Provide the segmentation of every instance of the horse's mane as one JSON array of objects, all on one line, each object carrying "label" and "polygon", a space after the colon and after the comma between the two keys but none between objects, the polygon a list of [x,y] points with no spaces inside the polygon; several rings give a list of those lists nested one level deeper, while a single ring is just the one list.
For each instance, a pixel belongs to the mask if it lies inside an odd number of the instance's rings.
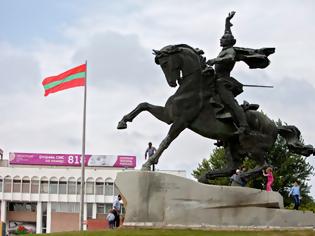
[{"label": "horse's mane", "polygon": [[177,44],[172,46],[178,47],[182,47],[187,48],[193,50],[196,54],[201,55],[205,54],[204,53],[204,52],[203,50],[198,48],[194,48],[189,45],[185,44]]},{"label": "horse's mane", "polygon": [[203,68],[203,69],[207,67],[206,62],[206,57],[203,56],[204,52],[203,50],[198,48],[194,48],[186,44],[178,44],[173,46],[177,47],[181,47],[190,49],[198,55],[199,57],[201,68]]},{"label": "horse's mane", "polygon": [[152,50],[155,52],[153,53],[156,57],[155,56],[155,61],[158,65],[159,64],[157,59],[162,57],[176,53],[178,53],[182,51],[182,50],[180,49],[185,48],[192,50],[195,54],[199,56],[201,67],[204,68],[206,67],[206,58],[203,56],[202,56],[204,53],[204,51],[198,48],[194,48],[186,44],[177,44],[173,45],[169,45],[164,47],[160,50]]}]

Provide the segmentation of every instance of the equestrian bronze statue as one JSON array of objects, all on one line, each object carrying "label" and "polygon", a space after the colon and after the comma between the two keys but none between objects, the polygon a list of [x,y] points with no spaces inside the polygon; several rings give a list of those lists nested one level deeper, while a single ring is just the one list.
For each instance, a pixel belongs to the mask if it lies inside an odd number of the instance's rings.
[{"label": "equestrian bronze statue", "polygon": [[178,87],[177,91],[167,101],[164,107],[153,105],[147,102],[141,103],[132,111],[123,117],[116,128],[121,129],[127,128],[127,122],[131,122],[141,111],[147,111],[160,120],[170,125],[169,132],[159,146],[155,154],[142,165],[142,170],[150,170],[152,165],[157,164],[162,153],[181,132],[187,128],[207,138],[218,140],[220,144],[224,147],[227,164],[225,168],[211,171],[205,174],[199,181],[204,182],[212,178],[232,175],[246,157],[254,159],[258,165],[253,169],[246,172],[247,176],[259,173],[266,165],[266,155],[276,140],[278,134],[286,139],[288,147],[292,152],[307,156],[315,153],[313,146],[300,143],[300,131],[294,126],[278,126],[264,114],[258,111],[258,105],[245,102],[240,106],[234,97],[243,92],[243,85],[230,75],[236,62],[243,61],[252,69],[259,68],[266,68],[270,63],[268,56],[275,52],[275,48],[267,48],[255,49],[234,47],[236,42],[231,31],[231,20],[236,12],[231,12],[226,19],[224,34],[220,41],[222,50],[216,58],[207,61],[202,50],[183,44],[169,45],[159,50],[154,50],[156,64],[160,65],[170,87]]}]

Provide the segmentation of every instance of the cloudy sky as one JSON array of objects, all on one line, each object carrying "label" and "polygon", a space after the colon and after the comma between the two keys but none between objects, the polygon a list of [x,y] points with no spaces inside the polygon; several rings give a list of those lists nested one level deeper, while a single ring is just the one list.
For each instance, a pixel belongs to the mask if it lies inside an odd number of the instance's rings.
[{"label": "cloudy sky", "polygon": [[[260,89],[248,88],[238,99],[260,104],[263,111],[273,119],[278,119],[299,127],[306,143],[315,144],[315,126],[313,122],[315,93],[315,51],[314,42],[315,32],[313,11],[315,7],[314,1],[214,1],[200,0],[146,1],[127,0],[117,1],[77,0],[58,1],[48,0],[12,0],[1,1],[0,16],[0,68],[1,72],[0,101],[0,147],[4,149],[6,158],[10,152],[67,153],[81,153],[83,88],[75,88],[45,97],[41,82],[45,77],[58,74],[70,68],[88,61],[87,139],[86,152],[90,154],[133,154],[137,156],[137,163],[139,168],[144,160],[144,152],[150,140],[156,147],[165,136],[169,127],[146,113],[142,114],[131,123],[127,130],[116,130],[117,122],[139,103],[145,101],[162,106],[168,97],[176,91],[168,86],[162,72],[153,60],[152,49],[159,49],[168,44],[184,43],[204,49],[207,58],[214,58],[220,51],[219,40],[224,30],[224,20],[229,11],[235,10],[233,33],[237,40],[237,46],[257,48],[262,47],[276,47],[276,53],[270,56],[271,64],[266,70],[250,70],[242,62],[235,67],[233,76],[245,84],[273,85],[275,89]],[[206,139],[186,129],[168,148],[160,160],[159,169],[186,169],[188,177],[203,158],[207,158],[214,147],[214,141]],[[308,161],[315,167],[315,157],[308,157]],[[313,178],[312,194],[315,198],[315,178]]]}]

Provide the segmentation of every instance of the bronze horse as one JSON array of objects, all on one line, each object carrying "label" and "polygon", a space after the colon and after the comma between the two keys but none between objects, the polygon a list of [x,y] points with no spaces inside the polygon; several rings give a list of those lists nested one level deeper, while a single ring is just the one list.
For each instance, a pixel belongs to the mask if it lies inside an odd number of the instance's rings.
[{"label": "bronze horse", "polygon": [[257,167],[247,172],[247,176],[260,172],[267,164],[265,160],[266,155],[276,140],[278,134],[282,135],[287,141],[289,148],[295,152],[308,156],[315,153],[312,145],[303,145],[299,140],[300,132],[295,126],[285,126],[279,127],[263,113],[250,109],[249,105],[245,111],[247,120],[250,127],[250,134],[246,135],[236,135],[237,128],[230,117],[220,118],[217,114],[217,107],[221,103],[214,100],[218,100],[215,87],[215,75],[212,67],[207,66],[205,57],[202,56],[202,50],[196,49],[184,44],[167,46],[158,51],[154,50],[155,58],[155,62],[161,66],[169,86],[174,87],[179,86],[176,92],[167,101],[164,107],[153,105],[147,102],[141,103],[132,111],[128,114],[124,116],[118,125],[117,129],[123,129],[127,128],[127,122],[131,122],[137,115],[143,111],[147,111],[159,120],[171,125],[168,133],[159,146],[155,154],[144,163],[142,167],[143,170],[150,170],[152,164],[157,164],[162,153],[181,132],[187,128],[207,138],[223,141],[226,159],[228,164],[224,169],[216,170],[207,173],[199,181],[204,182],[210,178],[225,176],[230,176],[240,165],[244,157],[247,156],[257,161]]}]

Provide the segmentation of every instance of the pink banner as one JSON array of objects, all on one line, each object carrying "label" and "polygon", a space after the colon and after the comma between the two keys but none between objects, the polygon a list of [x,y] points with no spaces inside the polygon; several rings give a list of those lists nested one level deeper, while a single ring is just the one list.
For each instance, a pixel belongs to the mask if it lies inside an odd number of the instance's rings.
[{"label": "pink banner", "polygon": [[[50,154],[28,153],[10,153],[9,158],[10,156],[9,165],[36,165],[57,166],[81,166],[81,154]],[[106,167],[132,168],[136,168],[136,156],[120,155],[85,155],[85,166]]]}]

